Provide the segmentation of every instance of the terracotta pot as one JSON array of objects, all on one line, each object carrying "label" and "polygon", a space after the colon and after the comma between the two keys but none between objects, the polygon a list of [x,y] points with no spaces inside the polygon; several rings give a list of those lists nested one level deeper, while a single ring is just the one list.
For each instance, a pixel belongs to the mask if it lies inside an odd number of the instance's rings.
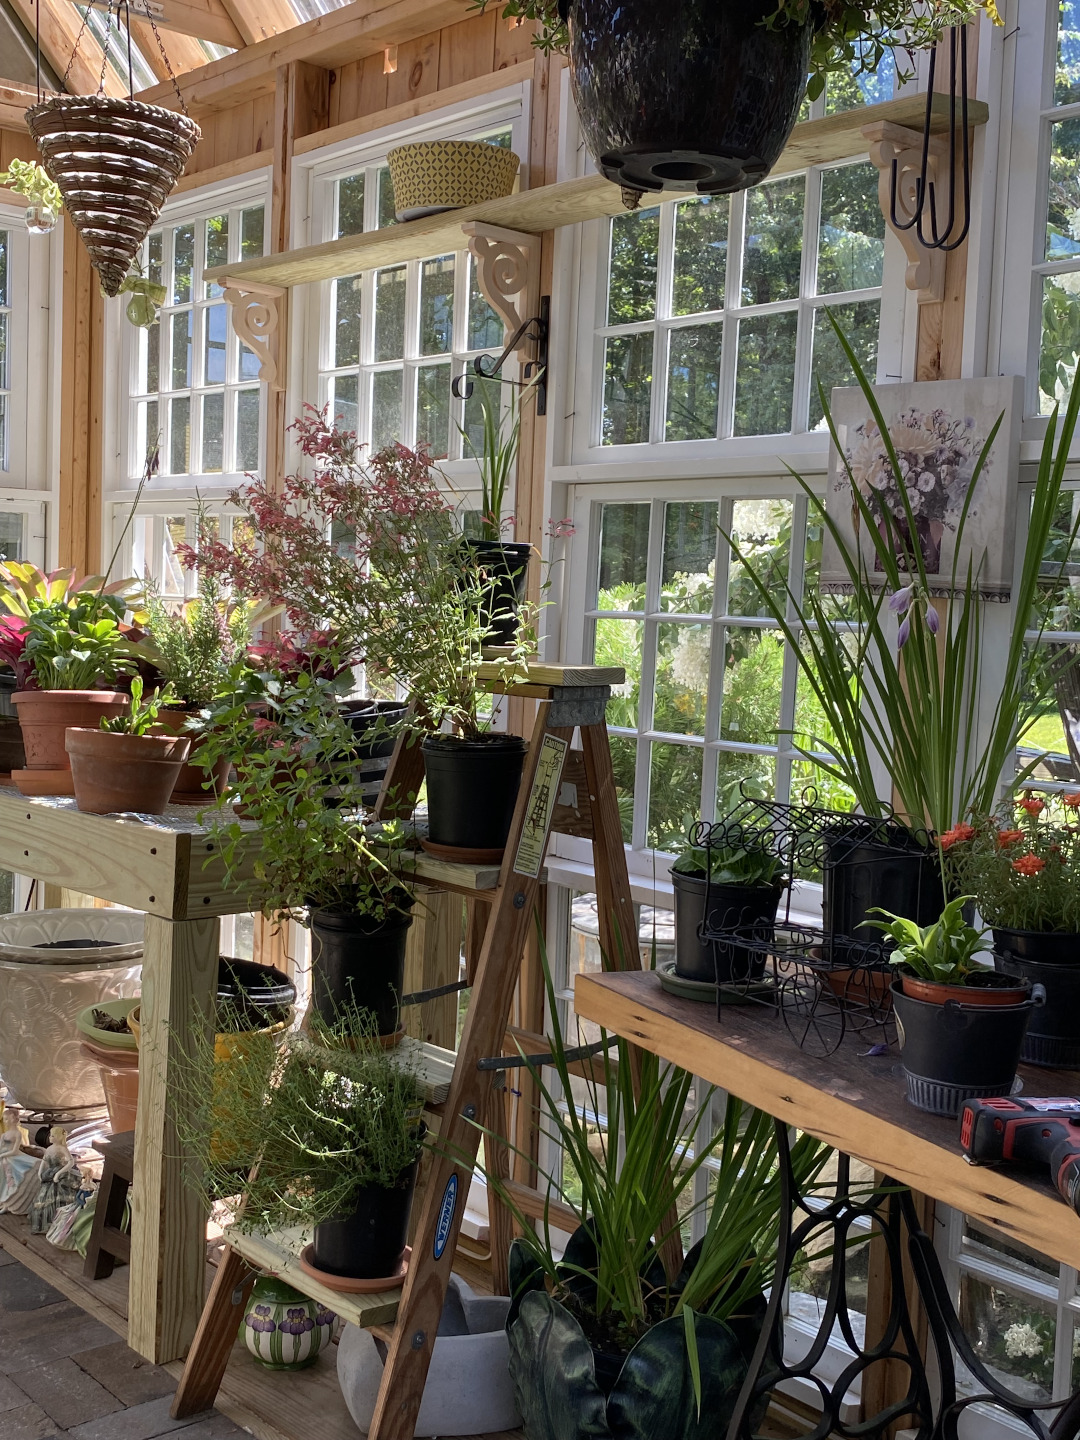
[{"label": "terracotta pot", "polygon": [[952,985],[927,981],[911,975],[902,973],[900,977],[903,993],[911,998],[932,1004],[943,1005],[950,1001],[969,1007],[1012,1006],[1022,1004],[1030,998],[1031,985],[1027,983],[1019,985]]},{"label": "terracotta pot", "polygon": [[[202,737],[184,736],[192,741],[188,761],[182,766],[171,797],[171,803],[186,805],[209,805],[225,791],[232,762],[227,758],[222,758],[209,770],[199,762],[199,754],[203,744]],[[177,735],[184,734],[184,727],[192,712],[181,709],[165,709],[159,712],[158,728]],[[212,780],[211,788],[204,788],[208,777]]]},{"label": "terracotta pot", "polygon": [[135,1129],[139,1090],[139,1053],[97,1045],[85,1039],[81,1047],[84,1055],[90,1058],[98,1065],[111,1127],[114,1135]]},{"label": "terracotta pot", "polygon": [[190,751],[190,741],[186,738],[163,735],[135,736],[74,727],[67,730],[66,743],[71,763],[76,802],[80,810],[101,813],[129,811],[145,814],[162,814],[166,809],[178,775]]},{"label": "terracotta pot", "polygon": [[17,710],[22,731],[27,769],[71,769],[65,745],[65,731],[71,727],[97,728],[101,719],[118,717],[127,713],[131,697],[121,692],[101,690],[22,690],[11,696]]}]

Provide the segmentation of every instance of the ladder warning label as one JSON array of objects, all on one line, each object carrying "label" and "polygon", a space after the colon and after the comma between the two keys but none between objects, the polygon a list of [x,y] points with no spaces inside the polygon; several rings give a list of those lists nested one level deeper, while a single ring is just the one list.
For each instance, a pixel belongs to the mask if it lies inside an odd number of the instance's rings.
[{"label": "ladder warning label", "polygon": [[521,836],[517,847],[513,869],[514,873],[534,879],[539,877],[553,814],[558,799],[559,785],[569,742],[547,733],[543,739],[527,807]]}]

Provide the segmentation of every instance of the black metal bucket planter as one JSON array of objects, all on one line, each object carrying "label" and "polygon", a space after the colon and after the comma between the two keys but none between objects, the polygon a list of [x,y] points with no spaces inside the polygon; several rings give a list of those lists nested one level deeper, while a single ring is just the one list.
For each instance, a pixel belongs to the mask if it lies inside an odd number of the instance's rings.
[{"label": "black metal bucket planter", "polygon": [[642,191],[668,189],[714,193],[736,191],[760,183],[776,163],[795,124],[807,77],[813,22],[789,23],[771,29],[761,23],[776,10],[775,0],[674,0],[662,7],[653,0],[560,0],[560,13],[569,21],[571,86],[588,148],[603,174],[620,185]]}]

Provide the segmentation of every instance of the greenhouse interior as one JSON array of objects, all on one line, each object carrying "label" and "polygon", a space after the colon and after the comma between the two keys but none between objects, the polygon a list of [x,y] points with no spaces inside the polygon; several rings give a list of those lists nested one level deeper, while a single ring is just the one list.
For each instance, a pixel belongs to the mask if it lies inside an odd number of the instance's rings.
[{"label": "greenhouse interior", "polygon": [[353,1440],[798,1440],[1080,1440],[1080,0],[586,0],[0,0],[0,1440]]}]

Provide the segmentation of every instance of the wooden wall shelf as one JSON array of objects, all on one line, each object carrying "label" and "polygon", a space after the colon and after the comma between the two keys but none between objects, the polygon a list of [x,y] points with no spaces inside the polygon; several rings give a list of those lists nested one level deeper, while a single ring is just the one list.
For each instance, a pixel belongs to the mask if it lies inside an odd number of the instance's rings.
[{"label": "wooden wall shelf", "polygon": [[[254,285],[284,289],[456,251],[464,247],[463,225],[476,224],[532,235],[621,213],[626,209],[620,188],[597,174],[517,193],[482,204],[229,266],[212,267],[204,272],[204,278],[244,292]],[[914,95],[798,124],[772,174],[778,176],[843,158],[867,149],[862,127],[878,121],[921,130],[925,113],[925,95]],[[943,95],[935,99],[933,128],[938,134],[948,130],[948,98]],[[970,101],[969,114],[972,125],[985,125],[989,112],[984,102]],[[658,198],[677,198],[674,191]]]}]

